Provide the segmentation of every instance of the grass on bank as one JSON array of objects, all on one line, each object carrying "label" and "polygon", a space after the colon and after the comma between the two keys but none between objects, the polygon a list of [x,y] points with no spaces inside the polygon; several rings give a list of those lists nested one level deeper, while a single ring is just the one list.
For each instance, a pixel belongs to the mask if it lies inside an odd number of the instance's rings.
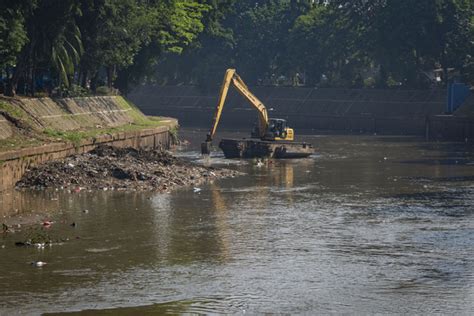
[{"label": "grass on bank", "polygon": [[103,128],[93,128],[84,130],[62,131],[48,128],[43,131],[44,134],[53,139],[69,142],[78,145],[84,140],[94,138],[101,135],[112,134],[123,132],[138,131],[149,128],[165,126],[162,119],[158,117],[150,117],[145,115],[132,103],[121,97],[117,97],[116,101],[119,107],[123,110],[128,110],[127,114],[133,121],[130,123],[115,127]]},{"label": "grass on bank", "polygon": [[0,111],[2,111],[6,112],[17,119],[25,119],[26,117],[26,113],[20,108],[8,103],[0,101]]}]

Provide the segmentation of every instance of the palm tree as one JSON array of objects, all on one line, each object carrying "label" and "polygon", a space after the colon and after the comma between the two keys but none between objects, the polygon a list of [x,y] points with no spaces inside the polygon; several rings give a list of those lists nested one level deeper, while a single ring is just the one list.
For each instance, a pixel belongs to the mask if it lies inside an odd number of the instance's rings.
[{"label": "palm tree", "polygon": [[70,86],[70,82],[69,78],[74,74],[75,70],[79,63],[83,52],[83,46],[81,38],[81,33],[77,25],[72,25],[66,29],[64,33],[59,36],[53,43],[51,47],[51,62],[54,69],[58,72],[60,83],[64,84],[64,86],[68,87]]}]

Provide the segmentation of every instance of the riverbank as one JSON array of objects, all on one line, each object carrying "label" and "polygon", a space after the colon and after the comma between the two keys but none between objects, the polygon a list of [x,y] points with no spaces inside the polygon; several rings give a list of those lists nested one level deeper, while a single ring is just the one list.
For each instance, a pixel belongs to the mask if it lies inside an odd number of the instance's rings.
[{"label": "riverbank", "polygon": [[[85,194],[93,195],[98,192],[122,192],[131,194],[134,192],[169,193],[183,187],[188,187],[197,195],[203,190],[198,186],[211,183],[215,180],[225,178],[235,177],[243,173],[237,171],[200,165],[174,156],[169,152],[161,150],[149,150],[129,148],[119,148],[101,145],[90,152],[71,156],[58,161],[49,161],[26,172],[16,186],[16,190],[0,194],[3,234],[23,233],[37,230],[43,226],[48,230],[50,223],[73,224],[63,220],[58,209],[59,196]],[[35,209],[25,194],[32,197],[36,202],[41,195],[42,205]],[[85,214],[89,211],[84,209]],[[27,237],[22,245],[26,243]]]},{"label": "riverbank", "polygon": [[60,99],[42,98],[9,98],[0,96],[0,152],[26,148],[47,143],[66,142],[77,144],[84,140],[91,139],[102,135],[139,131],[145,129],[167,126],[171,130],[176,128],[178,123],[176,119],[145,115],[136,107],[122,96],[104,96]]},{"label": "riverbank", "polygon": [[108,96],[106,97],[92,97],[61,99],[39,98],[0,98],[0,191],[11,189],[27,170],[44,162],[61,159],[74,154],[87,152],[101,144],[105,144],[120,147],[145,148],[157,148],[168,149],[176,138],[178,123],[175,119],[162,117],[146,116],[132,104],[120,96]]}]

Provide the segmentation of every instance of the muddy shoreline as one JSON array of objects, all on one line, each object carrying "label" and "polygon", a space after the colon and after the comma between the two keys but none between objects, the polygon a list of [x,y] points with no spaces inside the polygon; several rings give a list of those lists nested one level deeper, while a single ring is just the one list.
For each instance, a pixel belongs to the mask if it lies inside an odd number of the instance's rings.
[{"label": "muddy shoreline", "polygon": [[[4,211],[1,221],[3,225],[3,233],[15,233],[57,217],[61,214],[59,202],[57,197],[58,193],[85,194],[102,191],[142,192],[150,194],[159,193],[168,193],[175,190],[187,187],[197,192],[201,189],[197,186],[219,179],[239,176],[240,172],[233,170],[198,165],[189,161],[175,157],[167,151],[157,150],[148,150],[129,148],[119,148],[108,146],[99,146],[91,152],[72,156],[62,160],[49,162],[28,170],[17,184],[16,189],[10,192],[4,192],[3,200],[10,194],[10,209]],[[19,205],[25,206],[25,201],[15,201],[15,195],[29,193],[27,192],[42,194],[46,202],[43,209],[22,209]]]}]

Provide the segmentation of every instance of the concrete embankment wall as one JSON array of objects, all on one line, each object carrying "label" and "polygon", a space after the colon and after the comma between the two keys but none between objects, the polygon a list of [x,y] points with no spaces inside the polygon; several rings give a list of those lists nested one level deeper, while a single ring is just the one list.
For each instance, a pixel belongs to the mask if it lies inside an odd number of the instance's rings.
[{"label": "concrete embankment wall", "polygon": [[7,120],[4,115],[0,114],[0,139],[5,139],[9,138],[13,136],[14,128],[12,125],[12,123]]},{"label": "concrete embankment wall", "polygon": [[[134,122],[134,117],[130,115],[133,111],[123,98],[119,96],[103,96],[99,97],[67,98],[63,99],[39,98],[4,98],[0,97],[0,101],[11,105],[19,115],[31,128],[40,130],[49,129],[60,131],[68,131],[82,129],[87,129],[101,127],[115,127]],[[3,116],[0,116],[0,139],[5,139],[12,136],[15,132],[16,127]]]},{"label": "concrete embankment wall", "polygon": [[[49,128],[59,131],[84,130],[95,128],[112,127],[117,127],[129,124],[136,121],[141,116],[145,117],[142,113],[130,107],[122,97],[91,97],[85,98],[54,100],[46,98],[40,99],[12,99],[2,98],[0,101],[10,106],[10,112],[18,111],[17,116],[21,118],[21,126],[17,126],[10,118],[0,117],[0,139],[6,139],[20,135],[24,136],[25,132],[33,137],[45,129]],[[39,164],[52,160],[61,159],[73,154],[88,152],[100,144],[106,144],[121,147],[148,148],[169,148],[172,141],[170,130],[177,126],[177,121],[169,118],[164,126],[145,127],[134,130],[111,132],[107,134],[100,134],[90,139],[84,139],[76,143],[64,142],[48,142],[41,145],[29,146],[8,150],[4,148],[0,152],[0,191],[11,189],[27,170]],[[25,126],[28,131],[24,130]]]},{"label": "concrete embankment wall", "polygon": [[[286,118],[291,126],[298,130],[325,130],[339,132],[415,135],[425,136],[428,132],[432,137],[442,137],[455,134],[450,129],[457,129],[459,124],[464,126],[467,119],[452,118],[447,124],[445,118],[436,116],[444,113],[446,101],[446,94],[444,90],[388,90],[366,89],[327,89],[283,87],[251,87],[252,92],[270,109],[270,117]],[[141,86],[128,96],[146,114],[162,113],[179,119],[181,126],[190,126],[209,127],[217,100],[218,88],[212,93],[203,93],[195,86]],[[233,128],[251,128],[255,121],[255,110],[235,91],[231,90],[222,115],[222,127]],[[438,130],[440,120],[449,127]],[[474,138],[474,131],[464,137]],[[470,127],[463,127],[463,131],[470,132]]]}]

